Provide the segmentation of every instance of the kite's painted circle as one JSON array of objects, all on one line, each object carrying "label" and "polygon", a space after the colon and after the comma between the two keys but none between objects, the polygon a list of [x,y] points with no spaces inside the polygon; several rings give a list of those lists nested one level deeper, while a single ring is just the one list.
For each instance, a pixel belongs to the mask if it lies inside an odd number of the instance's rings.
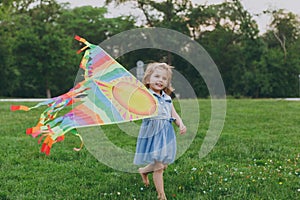
[{"label": "kite's painted circle", "polygon": [[156,110],[154,106],[148,106],[151,105],[155,105],[156,103],[151,95],[146,91],[136,86],[136,84],[124,81],[122,81],[117,83],[117,84],[113,86],[112,91],[114,98],[122,107],[131,112],[138,115],[144,115],[142,116],[152,115],[154,114]]}]

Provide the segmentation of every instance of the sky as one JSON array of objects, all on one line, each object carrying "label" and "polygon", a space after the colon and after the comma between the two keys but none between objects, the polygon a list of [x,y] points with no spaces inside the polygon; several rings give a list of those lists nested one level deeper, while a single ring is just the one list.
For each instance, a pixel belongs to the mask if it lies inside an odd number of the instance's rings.
[{"label": "sky", "polygon": [[[261,33],[265,32],[268,28],[267,25],[270,24],[270,16],[261,13],[265,10],[270,9],[284,9],[288,11],[292,12],[300,16],[300,0],[240,0],[245,9],[249,11],[253,15],[253,19],[257,22]],[[109,11],[108,17],[114,17],[122,15],[126,15],[130,14],[136,16],[143,16],[140,10],[134,9],[132,4],[128,3],[117,7],[114,5],[110,5],[108,8],[108,13]],[[79,6],[90,5],[100,7],[104,6],[105,0],[56,0],[59,2],[69,2],[71,5],[71,7],[75,7]],[[224,2],[224,0],[191,0],[195,4],[216,4]],[[261,14],[261,15],[257,16],[254,14]]]}]

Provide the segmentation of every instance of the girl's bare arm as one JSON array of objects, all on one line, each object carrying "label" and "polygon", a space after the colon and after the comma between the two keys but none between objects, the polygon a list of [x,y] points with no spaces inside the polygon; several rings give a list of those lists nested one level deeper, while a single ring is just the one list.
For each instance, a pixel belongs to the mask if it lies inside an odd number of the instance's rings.
[{"label": "girl's bare arm", "polygon": [[177,126],[178,126],[180,130],[180,134],[182,134],[186,133],[186,127],[183,122],[182,120],[176,111],[173,105],[172,106],[172,113],[171,113],[173,118],[175,118],[175,122]]}]

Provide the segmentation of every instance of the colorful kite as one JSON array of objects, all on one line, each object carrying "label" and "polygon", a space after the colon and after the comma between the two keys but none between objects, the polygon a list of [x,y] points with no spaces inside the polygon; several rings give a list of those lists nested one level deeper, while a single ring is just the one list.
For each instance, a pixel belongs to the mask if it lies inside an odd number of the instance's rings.
[{"label": "colorful kite", "polygon": [[[140,82],[122,66],[97,45],[91,44],[79,36],[75,36],[75,39],[87,45],[77,52],[86,51],[81,61],[80,66],[84,71],[84,80],[78,83],[68,92],[62,95],[40,103],[33,107],[11,105],[11,111],[22,110],[27,111],[42,106],[48,106],[40,116],[37,126],[26,129],[26,133],[36,137],[40,135],[39,143],[45,137],[40,151],[49,156],[52,145],[57,142],[64,140],[64,136],[67,132],[71,132],[78,136],[82,139],[76,130],[76,128],[125,122],[146,118],[157,115],[157,101],[142,83]],[[57,116],[60,111],[70,105],[74,108],[64,116]],[[83,143],[82,141],[80,149],[74,148],[74,150],[82,149]]]}]

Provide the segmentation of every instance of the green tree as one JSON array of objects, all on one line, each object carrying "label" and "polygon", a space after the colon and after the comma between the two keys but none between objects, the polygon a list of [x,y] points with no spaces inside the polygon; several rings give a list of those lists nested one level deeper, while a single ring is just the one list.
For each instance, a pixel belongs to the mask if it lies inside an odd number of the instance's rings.
[{"label": "green tree", "polygon": [[67,34],[71,36],[78,35],[83,36],[93,43],[98,43],[115,34],[122,31],[127,30],[134,27],[134,21],[128,17],[108,18],[104,17],[107,12],[107,9],[103,7],[81,6],[83,7],[77,7],[73,9],[68,9],[64,10],[61,15],[58,22],[63,28]]},{"label": "green tree", "polygon": [[299,81],[298,76],[300,73],[299,56],[295,55],[295,50],[297,51],[299,43],[300,29],[300,21],[298,16],[290,12],[287,12],[281,9],[279,10],[270,12],[273,19],[269,29],[262,37],[267,46],[267,51],[265,51],[262,59],[262,63],[264,63],[266,70],[267,76],[269,83],[268,91],[262,94],[263,96],[272,97],[287,97],[298,96]]},{"label": "green tree", "polygon": [[15,65],[19,67],[22,76],[20,79],[23,85],[16,90],[14,95],[23,96],[36,96],[41,97],[46,95],[49,99],[52,93],[57,94],[61,86],[66,84],[70,87],[67,76],[63,79],[57,79],[58,75],[68,74],[70,73],[75,74],[74,60],[72,57],[70,49],[72,44],[66,36],[63,29],[58,25],[57,21],[60,15],[62,8],[55,0],[48,0],[46,1],[38,1],[36,5],[20,14],[20,22],[19,29],[16,33],[16,43],[14,46],[14,51],[16,60]]},{"label": "green tree", "polygon": [[256,63],[260,58],[260,56],[263,49],[263,44],[258,36],[258,27],[256,23],[252,18],[251,14],[243,8],[242,4],[238,0],[228,1],[221,4],[213,5],[202,5],[193,8],[188,16],[188,25],[191,31],[191,36],[202,45],[210,54],[218,66],[222,76],[226,89],[228,95],[238,96],[251,95],[256,90],[249,85],[255,87],[256,77],[251,75],[257,71]]},{"label": "green tree", "polygon": [[21,74],[20,70],[18,66],[14,64],[15,60],[16,60],[14,52],[14,47],[17,42],[16,37],[16,33],[19,29],[22,24],[20,15],[21,16],[23,11],[28,9],[31,1],[21,0],[9,0],[5,1],[0,1],[0,39],[1,37],[0,44],[0,61],[1,59],[0,68],[0,96],[11,96],[17,88],[19,88],[21,84],[20,78]]},{"label": "green tree", "polygon": [[[266,11],[273,19],[270,25],[270,29],[262,36],[258,36],[258,27],[249,12],[245,10],[239,0],[224,1],[223,3],[214,5],[193,5],[190,0],[166,0],[162,1],[142,0],[131,0],[144,14],[146,21],[142,26],[162,27],[176,30],[189,36],[194,40],[200,43],[210,54],[218,66],[224,81],[228,95],[238,96],[269,97],[298,96],[300,67],[299,46],[300,23],[299,16],[283,10],[271,11]],[[74,77],[78,69],[79,60],[82,56],[74,54],[81,44],[73,39],[74,35],[79,35],[94,43],[99,43],[116,34],[136,27],[134,18],[130,16],[125,16],[114,18],[106,18],[107,8],[101,8],[86,6],[71,9],[67,4],[59,4],[54,0],[7,0],[0,2],[0,68],[0,96],[41,97],[61,94],[73,86]],[[207,96],[208,92],[204,82],[200,76],[188,62],[178,56],[166,51],[154,49],[136,50],[117,59],[128,68],[135,66],[137,60],[142,60],[146,62],[157,61],[167,62],[175,66],[177,71],[181,72],[190,82],[199,96]],[[122,42],[103,49],[117,49],[121,52],[127,46]],[[124,3],[130,0],[107,0],[107,3]],[[137,37],[130,34],[132,38]],[[185,44],[177,44],[181,46]]]},{"label": "green tree", "polygon": [[11,47],[10,43],[14,42],[11,36],[11,21],[9,17],[12,9],[10,2],[2,1],[0,3],[0,39],[1,37],[0,44],[0,61],[1,59],[0,68],[0,96],[5,96],[9,94],[10,87],[14,87],[13,86],[9,84],[9,80],[19,73],[13,69],[12,68],[12,64]]},{"label": "green tree", "polygon": [[[138,9],[140,9],[144,15],[147,22],[141,26],[148,27],[159,27],[166,28],[178,31],[190,37],[190,31],[187,25],[188,18],[186,17],[192,5],[191,0],[167,0],[163,1],[139,0],[133,0]],[[202,80],[201,84],[199,81],[201,78],[194,68],[194,67],[189,64],[189,62],[170,52],[157,49],[148,49],[146,50],[141,50],[129,53],[131,54],[118,59],[125,62],[129,61],[131,66],[135,66],[136,60],[142,60],[146,63],[156,61],[165,62],[169,64],[174,65],[178,71],[185,75],[191,84],[192,83],[195,90],[199,96],[208,96],[207,91],[204,86],[206,85]],[[119,0],[116,1],[108,0],[105,2],[110,3],[115,2],[117,5],[129,1]],[[175,37],[174,44],[178,43],[178,46],[182,46],[185,44],[179,44]]]},{"label": "green tree", "polygon": [[[281,48],[284,53],[286,60],[287,54],[287,50],[288,46],[293,44],[297,39],[300,33],[300,24],[299,17],[296,15],[290,12],[286,12],[285,10],[281,9],[277,10],[279,11],[273,11],[272,13],[272,17],[273,19],[270,25],[271,29],[271,30],[268,32],[272,34],[271,40],[273,40],[274,44],[280,45]],[[269,37],[271,36],[270,34]]]},{"label": "green tree", "polygon": [[[123,31],[129,30],[135,28],[134,20],[130,16],[124,17],[123,16],[114,18],[106,18],[105,15],[108,9],[101,7],[82,6],[84,7],[79,7],[72,9],[67,9],[62,13],[58,22],[64,30],[67,35],[72,36],[77,35],[81,36],[85,38],[90,42],[96,44],[101,42],[114,35]],[[75,48],[78,49],[79,47],[78,42],[74,41]],[[129,66],[130,66],[128,62],[124,62]],[[101,47],[105,49],[107,47]],[[115,46],[110,48],[116,48]]]},{"label": "green tree", "polygon": [[[178,31],[184,34],[189,35],[189,30],[186,24],[187,17],[185,17],[188,11],[192,4],[190,0],[167,0],[163,1],[141,0],[106,0],[107,4],[114,2],[118,5],[127,2],[134,2],[144,15],[146,22],[143,26],[148,27],[161,27],[170,29]],[[160,52],[161,56],[160,60],[165,57],[167,58],[166,62],[172,65],[172,53],[156,50]]]},{"label": "green tree", "polygon": [[33,1],[23,0],[7,2],[5,9],[0,8],[1,22],[0,34],[1,38],[0,47],[0,58],[4,58],[1,65],[0,82],[5,87],[1,87],[0,95],[5,96],[32,97],[56,96],[66,91],[73,86],[81,55],[76,55],[76,51],[81,47],[73,38],[75,34],[83,36],[93,43],[98,43],[110,36],[127,29],[134,27],[134,21],[128,17],[123,17],[108,19],[105,18],[106,8],[101,8],[83,7],[71,9],[64,4],[59,4],[54,0]]}]

